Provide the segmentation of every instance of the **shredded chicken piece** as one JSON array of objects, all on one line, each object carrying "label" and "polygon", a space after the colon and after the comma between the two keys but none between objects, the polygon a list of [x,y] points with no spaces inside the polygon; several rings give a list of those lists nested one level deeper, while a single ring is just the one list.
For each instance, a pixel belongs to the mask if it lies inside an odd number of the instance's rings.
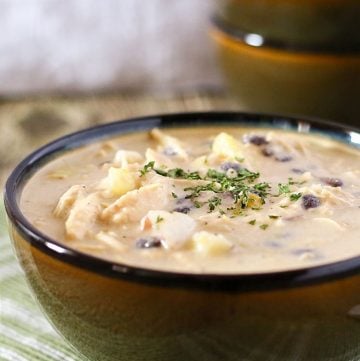
[{"label": "shredded chicken piece", "polygon": [[150,148],[148,148],[145,153],[146,163],[153,161],[155,162],[156,167],[165,167],[168,169],[172,169],[177,167],[177,162],[173,159],[160,152],[154,150]]},{"label": "shredded chicken piece", "polygon": [[75,185],[71,187],[70,187],[60,198],[56,207],[54,210],[54,215],[58,217],[67,217],[71,208],[76,201],[85,197],[86,195],[86,189],[85,185]]},{"label": "shredded chicken piece", "polygon": [[172,152],[172,156],[176,157],[179,161],[178,157],[179,158],[186,160],[188,159],[188,155],[186,151],[185,150],[184,144],[177,138],[167,135],[158,129],[156,128],[150,132],[150,136],[161,144],[160,150],[166,153],[168,152]]},{"label": "shredded chicken piece", "polygon": [[129,192],[122,196],[109,206],[102,211],[101,218],[104,221],[117,223],[138,222],[149,210],[164,209],[168,208],[169,201],[168,197],[164,197],[169,188],[164,184],[150,184]]},{"label": "shredded chicken piece", "polygon": [[102,209],[98,193],[94,193],[89,195],[84,198],[78,199],[74,204],[65,223],[66,233],[69,239],[84,239],[85,236],[91,233],[92,226],[96,221],[100,214]]},{"label": "shredded chicken piece", "polygon": [[191,217],[185,214],[177,212],[170,212],[158,210],[153,210],[148,212],[146,216],[141,221],[141,229],[150,229],[150,234],[163,240],[162,242],[166,249],[180,249],[186,242],[190,240],[191,236],[195,230],[196,224],[195,220]]},{"label": "shredded chicken piece", "polygon": [[141,154],[135,151],[122,150],[118,150],[115,155],[114,160],[114,164],[119,164],[122,168],[126,167],[130,164],[143,162],[143,158]]}]

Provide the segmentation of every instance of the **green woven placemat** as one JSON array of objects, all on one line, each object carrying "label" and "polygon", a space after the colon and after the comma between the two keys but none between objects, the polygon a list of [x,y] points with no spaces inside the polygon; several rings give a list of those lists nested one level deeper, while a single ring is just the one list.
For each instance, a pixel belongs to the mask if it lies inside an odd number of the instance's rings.
[{"label": "green woven placemat", "polygon": [[87,359],[79,354],[65,341],[56,332],[42,313],[33,297],[31,295],[24,276],[16,260],[6,228],[4,208],[1,199],[0,212],[0,360],[15,361],[27,361],[31,360],[48,361],[82,361]]}]

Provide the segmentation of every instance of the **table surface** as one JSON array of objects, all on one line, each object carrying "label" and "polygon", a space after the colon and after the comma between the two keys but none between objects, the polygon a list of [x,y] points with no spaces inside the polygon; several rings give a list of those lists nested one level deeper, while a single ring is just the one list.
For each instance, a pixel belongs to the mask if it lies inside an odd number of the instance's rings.
[{"label": "table surface", "polygon": [[[16,162],[30,151],[40,145],[65,133],[93,125],[113,120],[150,114],[170,112],[216,110],[234,110],[239,108],[229,98],[214,95],[193,95],[170,98],[154,98],[146,96],[110,96],[79,98],[59,98],[55,99],[51,98],[4,102],[0,106],[0,185],[2,186],[7,175]],[[23,361],[35,360],[46,361],[70,361],[87,360],[80,355],[65,341],[59,336],[46,319],[31,295],[22,272],[15,258],[6,229],[3,203],[0,198],[0,360]]]}]

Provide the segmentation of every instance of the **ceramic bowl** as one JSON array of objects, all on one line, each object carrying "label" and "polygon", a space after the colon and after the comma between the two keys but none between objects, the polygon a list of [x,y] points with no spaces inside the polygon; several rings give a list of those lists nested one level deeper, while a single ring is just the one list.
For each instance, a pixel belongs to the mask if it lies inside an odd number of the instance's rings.
[{"label": "ceramic bowl", "polygon": [[360,256],[327,265],[282,272],[244,275],[186,274],[145,269],[107,261],[79,252],[43,234],[27,221],[18,205],[23,186],[37,169],[63,152],[86,144],[124,133],[142,131],[155,127],[223,125],[228,126],[267,126],[290,129],[300,132],[317,132],[329,134],[357,147],[360,143],[360,131],[324,122],[284,117],[238,113],[196,113],[154,116],[106,124],[66,136],[47,145],[31,154],[16,167],[6,184],[5,203],[10,233],[17,256],[34,296],[53,325],[68,341],[91,360],[111,361],[116,360],[235,360],[262,361],[267,360],[340,361],[360,359]]}]

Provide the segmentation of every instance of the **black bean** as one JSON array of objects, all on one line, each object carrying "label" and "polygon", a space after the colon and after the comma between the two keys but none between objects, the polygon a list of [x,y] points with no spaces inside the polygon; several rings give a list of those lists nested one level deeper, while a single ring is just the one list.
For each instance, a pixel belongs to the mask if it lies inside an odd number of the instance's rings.
[{"label": "black bean", "polygon": [[270,147],[266,147],[261,150],[263,151],[261,151],[264,156],[269,157],[270,157],[274,155],[274,152],[272,148]]},{"label": "black bean", "polygon": [[296,174],[304,174],[305,172],[305,170],[298,168],[292,168],[291,171]]},{"label": "black bean", "polygon": [[280,154],[282,155],[276,155],[275,158],[277,161],[282,162],[288,162],[294,159],[293,158],[291,155],[282,154],[284,155]]},{"label": "black bean", "polygon": [[163,154],[169,156],[174,156],[178,154],[172,147],[166,147],[165,149],[164,147]]},{"label": "black bean", "polygon": [[234,162],[226,162],[222,164],[221,164],[220,168],[224,171],[228,171],[229,169],[233,169],[237,171],[241,169],[241,167],[238,163]]},{"label": "black bean", "polygon": [[310,194],[307,194],[302,197],[302,204],[304,209],[316,208],[320,206],[320,200],[319,198],[315,196]]},{"label": "black bean", "polygon": [[279,147],[268,145],[261,149],[262,154],[267,157],[274,157],[275,160],[281,162],[287,162],[293,160],[293,157],[289,154],[286,153]]},{"label": "black bean", "polygon": [[259,146],[264,145],[269,143],[269,142],[264,136],[256,135],[251,135],[251,136],[247,138],[248,142],[257,146]]},{"label": "black bean", "polygon": [[156,237],[150,237],[146,238],[141,238],[136,241],[136,247],[139,248],[145,249],[154,248],[158,248],[162,246],[162,243],[160,239]]},{"label": "black bean", "polygon": [[343,182],[342,180],[338,178],[328,177],[323,177],[325,178],[321,178],[321,181],[332,187],[339,187],[343,186]]},{"label": "black bean", "polygon": [[173,210],[173,211],[182,213],[186,214],[190,212],[191,208],[190,210],[190,207],[183,206],[185,207],[178,207]]}]

